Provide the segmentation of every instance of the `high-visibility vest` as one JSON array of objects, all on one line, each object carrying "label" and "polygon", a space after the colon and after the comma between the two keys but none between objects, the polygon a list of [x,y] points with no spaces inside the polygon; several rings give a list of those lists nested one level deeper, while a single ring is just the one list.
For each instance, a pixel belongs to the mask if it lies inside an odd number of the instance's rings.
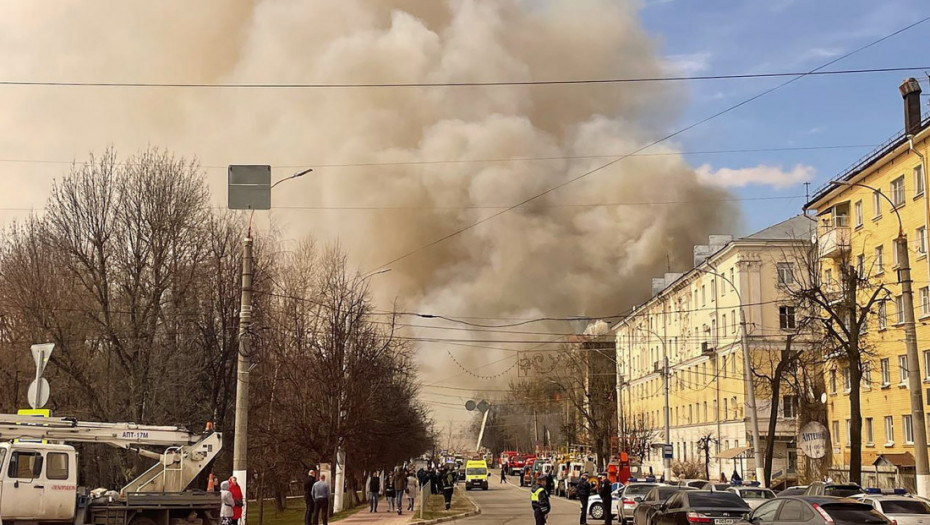
[{"label": "high-visibility vest", "polygon": [[531,494],[531,502],[536,503],[540,502],[539,501],[539,494],[545,489],[542,487],[540,487]]}]

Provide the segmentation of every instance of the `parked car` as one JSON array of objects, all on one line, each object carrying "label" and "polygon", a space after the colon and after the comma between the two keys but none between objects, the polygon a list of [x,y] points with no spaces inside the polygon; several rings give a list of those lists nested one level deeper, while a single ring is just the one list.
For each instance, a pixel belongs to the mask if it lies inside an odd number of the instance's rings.
[{"label": "parked car", "polygon": [[744,519],[751,511],[747,503],[734,493],[725,491],[715,492],[700,490],[693,491],[679,491],[673,494],[665,503],[661,504],[652,519],[653,525],[732,525]]},{"label": "parked car", "polygon": [[857,500],[868,504],[899,525],[930,525],[930,501],[902,491],[891,494],[883,494],[867,489],[867,493],[862,496],[856,497]]},{"label": "parked car", "polygon": [[684,479],[673,482],[669,484],[671,484],[680,487],[688,487],[697,489],[701,489],[710,481],[701,479]]},{"label": "parked car", "polygon": [[777,497],[795,496],[804,495],[808,487],[807,485],[802,485],[796,486],[789,487],[781,491],[777,495]]},{"label": "parked car", "polygon": [[732,486],[730,485],[732,484],[721,482],[705,481],[699,488],[700,490],[719,491],[725,491]]},{"label": "parked car", "polygon": [[749,515],[748,520],[752,525],[893,525],[892,521],[884,516],[870,505],[853,499],[828,496],[789,496],[768,501],[762,504]]},{"label": "parked car", "polygon": [[634,516],[633,521],[634,525],[650,525],[653,515],[666,500],[678,491],[692,491],[698,489],[686,486],[667,486],[659,485],[651,489],[646,495],[641,502],[634,507]]},{"label": "parked car", "polygon": [[760,487],[744,486],[731,486],[726,490],[736,494],[744,500],[752,509],[756,508],[766,501],[777,498],[775,494],[772,490]]},{"label": "parked car", "polygon": [[[588,499],[588,506],[587,513],[592,519],[603,520],[605,515],[605,505],[598,494],[592,493]],[[615,517],[619,515],[619,510],[620,494],[622,490],[622,487],[611,491],[612,500],[611,503],[612,513]]]},{"label": "parked car", "polygon": [[806,490],[805,495],[812,496],[820,495],[840,497],[849,497],[865,493],[863,488],[857,484],[853,483],[812,482]]},{"label": "parked car", "polygon": [[652,488],[658,486],[658,483],[650,482],[646,483],[640,482],[631,482],[620,492],[619,497],[620,501],[619,510],[616,514],[620,525],[624,525],[632,522],[636,505],[640,503]]}]

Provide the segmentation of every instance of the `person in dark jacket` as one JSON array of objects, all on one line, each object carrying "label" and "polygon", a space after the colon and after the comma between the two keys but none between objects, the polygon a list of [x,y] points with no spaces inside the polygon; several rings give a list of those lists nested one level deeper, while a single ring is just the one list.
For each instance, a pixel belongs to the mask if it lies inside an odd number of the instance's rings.
[{"label": "person in dark jacket", "polygon": [[611,525],[612,521],[612,512],[613,508],[611,484],[606,473],[602,473],[599,480],[598,493],[601,499],[604,510],[604,525]]},{"label": "person in dark jacket", "polygon": [[455,479],[452,471],[447,467],[445,467],[442,473],[441,480],[442,492],[445,503],[445,509],[449,510],[450,508],[455,485]]},{"label": "person in dark jacket", "polygon": [[535,479],[530,489],[531,493],[531,503],[534,515],[535,525],[545,525],[550,510],[549,495],[544,486],[545,482],[543,475],[539,474]]},{"label": "person in dark jacket", "polygon": [[381,484],[379,475],[377,470],[370,475],[368,490],[368,496],[370,507],[369,513],[376,513],[380,497]]},{"label": "person in dark jacket", "polygon": [[580,478],[576,486],[576,494],[581,504],[580,521],[579,520],[580,525],[587,525],[586,523],[588,503],[588,499],[590,495],[591,487],[589,482],[587,473],[583,473]]},{"label": "person in dark jacket", "polygon": [[311,525],[314,506],[314,502],[312,494],[312,488],[317,480],[315,470],[310,470],[304,484],[304,496],[306,511],[305,509],[304,525]]},{"label": "person in dark jacket", "polygon": [[396,492],[394,486],[393,476],[391,471],[385,471],[384,487],[385,491],[385,496],[387,501],[388,507],[388,512],[395,512],[394,506],[396,499]]},{"label": "person in dark jacket", "polygon": [[396,495],[396,500],[397,514],[401,516],[403,507],[403,500],[406,494],[407,482],[407,472],[402,468],[395,468],[393,484]]},{"label": "person in dark jacket", "polygon": [[545,486],[547,494],[553,494],[555,485],[554,481],[554,477],[551,469],[545,476]]},{"label": "person in dark jacket", "polygon": [[501,470],[500,483],[506,483],[507,481],[507,463],[503,463],[501,467]]}]

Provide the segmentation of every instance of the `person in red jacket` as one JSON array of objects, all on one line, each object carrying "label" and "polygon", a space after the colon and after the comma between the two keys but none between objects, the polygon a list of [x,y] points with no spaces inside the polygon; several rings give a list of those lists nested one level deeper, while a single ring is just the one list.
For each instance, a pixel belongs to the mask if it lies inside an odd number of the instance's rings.
[{"label": "person in red jacket", "polygon": [[230,477],[229,480],[230,489],[229,489],[234,501],[233,516],[233,525],[237,525],[242,516],[242,512],[244,507],[243,494],[240,486],[239,486],[235,477]]}]

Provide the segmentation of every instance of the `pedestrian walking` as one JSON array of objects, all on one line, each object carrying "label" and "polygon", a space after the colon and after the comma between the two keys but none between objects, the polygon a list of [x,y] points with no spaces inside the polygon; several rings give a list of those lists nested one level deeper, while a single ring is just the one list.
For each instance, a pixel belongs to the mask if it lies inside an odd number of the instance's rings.
[{"label": "pedestrian walking", "polygon": [[545,476],[545,486],[547,494],[553,494],[555,482],[554,484],[554,477],[551,469]]},{"label": "pedestrian walking", "polygon": [[394,487],[396,494],[396,500],[397,514],[401,516],[403,508],[404,500],[406,495],[407,481],[407,476],[406,471],[402,468],[395,468],[394,479]]},{"label": "pedestrian walking", "polygon": [[601,473],[599,481],[598,494],[600,496],[604,510],[604,525],[611,525],[612,521],[612,506],[611,484],[606,473]]},{"label": "pedestrian walking", "polygon": [[508,464],[504,463],[501,468],[500,481],[501,485],[507,482],[506,471],[507,473],[507,465]]},{"label": "pedestrian walking", "polygon": [[317,480],[315,470],[310,470],[304,484],[304,496],[305,506],[304,525],[311,525],[314,507],[314,503],[312,493],[312,488]]},{"label": "pedestrian walking", "polygon": [[378,503],[380,498],[381,484],[379,475],[377,471],[373,471],[370,477],[368,489],[368,496],[370,508],[369,512],[377,513]]},{"label": "pedestrian walking", "polygon": [[591,487],[589,482],[587,473],[583,473],[578,482],[576,488],[576,494],[580,502],[581,508],[579,525],[586,525],[588,501],[590,495]]},{"label": "pedestrian walking", "polygon": [[234,502],[233,512],[234,512],[232,525],[237,525],[242,516],[243,509],[245,504],[241,487],[238,485],[236,477],[229,477],[229,490]]},{"label": "pedestrian walking", "polygon": [[406,492],[407,490],[408,508],[409,511],[414,511],[415,503],[419,493],[418,482],[417,478],[411,472],[408,476],[407,481],[407,485]]},{"label": "pedestrian walking", "polygon": [[531,503],[535,520],[535,525],[545,525],[550,510],[549,495],[543,486],[544,482],[543,477],[540,473],[535,479],[531,487]]},{"label": "pedestrian walking", "polygon": [[328,525],[329,510],[330,486],[326,479],[326,474],[320,474],[319,479],[313,486],[312,490],[312,494],[314,501],[314,509],[312,525],[319,525],[320,521],[320,516],[322,516],[322,525]]},{"label": "pedestrian walking", "polygon": [[384,481],[385,489],[384,493],[388,507],[387,512],[394,512],[394,506],[396,499],[396,492],[394,486],[394,480],[391,472],[386,472]]},{"label": "pedestrian walking", "polygon": [[429,475],[429,479],[431,484],[431,494],[441,494],[440,480],[439,471],[434,467],[430,469]]},{"label": "pedestrian walking", "polygon": [[220,516],[222,525],[233,525],[234,507],[234,501],[229,490],[230,486],[228,481],[224,481],[220,484],[221,502]]},{"label": "pedestrian walking", "polygon": [[443,472],[441,479],[442,491],[445,503],[445,509],[448,510],[451,508],[451,503],[455,485],[455,480],[452,472],[447,466]]}]

